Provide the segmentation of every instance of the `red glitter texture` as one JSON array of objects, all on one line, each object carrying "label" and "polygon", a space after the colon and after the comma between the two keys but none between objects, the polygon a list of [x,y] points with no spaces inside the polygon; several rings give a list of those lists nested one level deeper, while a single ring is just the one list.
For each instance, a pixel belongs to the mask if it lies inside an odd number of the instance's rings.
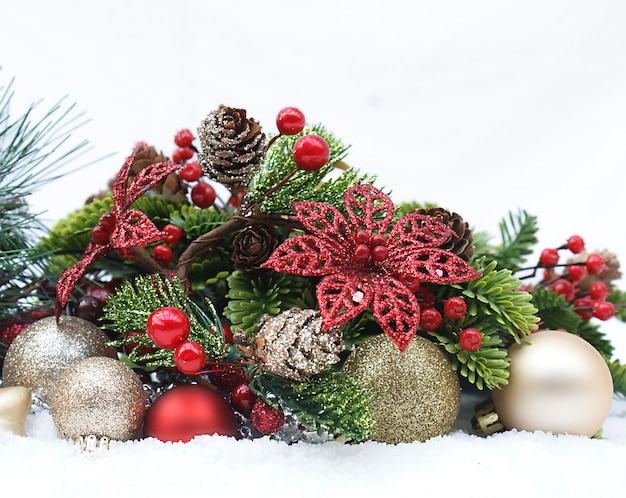
[{"label": "red glitter texture", "polygon": [[[406,214],[390,228],[394,217],[394,205],[388,196],[371,185],[365,184],[348,189],[343,197],[348,219],[333,206],[318,202],[297,202],[293,204],[297,218],[307,230],[307,234],[295,236],[281,244],[262,266],[283,272],[306,276],[322,276],[316,292],[324,327],[328,329],[350,320],[372,305],[374,316],[384,332],[393,340],[400,350],[404,351],[418,328],[420,315],[420,306],[414,294],[403,282],[409,279],[438,284],[458,283],[478,278],[480,274],[454,253],[438,248],[455,233],[446,225],[430,217],[413,213]],[[362,242],[364,230],[374,240],[374,235],[384,235],[385,257],[379,260],[373,257],[365,263],[355,260],[355,250]]]},{"label": "red glitter texture", "polygon": [[115,226],[107,243],[103,244],[96,244],[90,241],[81,260],[64,272],[57,283],[56,317],[59,317],[76,283],[85,272],[89,265],[114,250],[124,250],[159,240],[164,236],[144,213],[130,207],[139,197],[151,189],[155,184],[178,168],[176,164],[169,162],[154,163],[142,169],[129,184],[129,174],[137,153],[144,147],[145,143],[140,143],[135,146],[132,154],[128,157],[118,173],[112,189],[113,206],[110,212],[115,220]]},{"label": "red glitter texture", "polygon": [[253,425],[260,433],[265,435],[272,434],[279,431],[284,424],[285,418],[283,410],[279,407],[274,407],[263,400],[259,398],[254,404],[250,416]]}]

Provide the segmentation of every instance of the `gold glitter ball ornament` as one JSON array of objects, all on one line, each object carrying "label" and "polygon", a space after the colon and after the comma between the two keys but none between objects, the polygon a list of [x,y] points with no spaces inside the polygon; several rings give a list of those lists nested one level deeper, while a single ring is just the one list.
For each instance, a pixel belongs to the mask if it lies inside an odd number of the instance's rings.
[{"label": "gold glitter ball ornament", "polygon": [[542,330],[529,335],[529,343],[515,344],[509,349],[510,365],[509,383],[492,392],[492,400],[500,421],[507,429],[550,432],[556,434],[585,435],[591,437],[600,429],[610,411],[614,393],[611,373],[604,359],[596,349],[581,337],[562,330]]},{"label": "gold glitter ball ornament", "polygon": [[434,437],[447,434],[454,425],[460,409],[460,386],[458,378],[444,353],[432,342],[417,335],[413,338],[404,352],[400,351],[390,338],[382,334],[369,339],[349,355],[342,369],[344,373],[356,379],[364,386],[373,389],[372,414],[375,421],[372,440],[393,444],[425,441]]},{"label": "gold glitter ball ornament", "polygon": [[23,386],[29,389],[44,403],[49,403],[51,393],[56,379],[60,373],[76,361],[93,356],[104,356],[117,357],[115,349],[106,345],[109,339],[104,332],[91,322],[77,317],[61,316],[57,325],[56,317],[50,316],[34,322],[27,327],[16,337],[7,350],[2,371],[3,386]]},{"label": "gold glitter ball ornament", "polygon": [[74,440],[88,436],[105,437],[112,440],[125,441],[136,437],[144,416],[146,399],[141,381],[133,370],[118,360],[108,357],[91,357],[74,363],[59,376],[52,392],[50,405],[53,421],[59,431],[65,438]]}]

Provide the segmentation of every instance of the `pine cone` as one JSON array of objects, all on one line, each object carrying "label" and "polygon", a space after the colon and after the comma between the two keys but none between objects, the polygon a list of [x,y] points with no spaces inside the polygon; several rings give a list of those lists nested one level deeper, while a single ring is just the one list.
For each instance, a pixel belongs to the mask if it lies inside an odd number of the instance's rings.
[{"label": "pine cone", "polygon": [[[606,268],[596,275],[589,274],[578,283],[577,286],[578,290],[584,293],[587,293],[592,283],[599,280],[611,288],[612,282],[621,278],[622,274],[619,270],[620,264],[615,254],[605,250],[596,252],[604,258]],[[589,253],[583,252],[578,254],[567,262],[569,263],[583,263],[587,258]]]},{"label": "pine cone", "polygon": [[255,225],[247,228],[240,232],[235,238],[233,242],[233,251],[232,260],[236,269],[248,273],[254,273],[261,270],[260,265],[266,261],[282,241],[280,234],[273,226]]},{"label": "pine cone", "polygon": [[467,262],[471,259],[474,253],[473,235],[469,227],[468,223],[463,221],[462,217],[456,213],[452,213],[440,207],[424,208],[414,210],[411,212],[430,216],[451,228],[457,234],[451,237],[443,244],[439,248],[452,252]]},{"label": "pine cone", "polygon": [[232,192],[246,186],[262,165],[265,154],[265,136],[258,122],[251,118],[246,118],[246,110],[227,107],[221,104],[217,110],[209,114],[198,129],[201,151],[198,155],[199,162],[205,174],[210,178],[222,183]]},{"label": "pine cone", "polygon": [[322,331],[322,320],[319,312],[311,309],[304,309],[293,308],[275,316],[263,315],[258,325],[254,348],[256,357],[266,370],[283,377],[298,381],[302,381],[312,375],[319,373],[328,365],[339,362],[339,354],[343,349],[343,341],[340,327],[335,327],[327,331]]}]

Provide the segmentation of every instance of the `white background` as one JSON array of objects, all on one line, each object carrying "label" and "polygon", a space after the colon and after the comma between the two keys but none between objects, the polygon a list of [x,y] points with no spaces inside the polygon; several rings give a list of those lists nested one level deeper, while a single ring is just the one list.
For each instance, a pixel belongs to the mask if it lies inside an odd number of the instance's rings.
[{"label": "white background", "polygon": [[[51,223],[80,206],[89,195],[103,189],[137,141],[147,141],[168,154],[173,150],[172,134],[184,127],[195,129],[206,114],[221,104],[244,108],[271,133],[276,112],[287,104],[301,107],[310,123],[321,122],[352,147],[346,162],[380,178],[378,184],[392,189],[394,201],[413,200],[435,202],[462,215],[476,229],[498,234],[498,220],[521,208],[539,217],[541,246],[558,246],[573,232],[585,237],[589,249],[610,249],[626,262],[623,203],[626,123],[626,4],[619,1],[382,1],[178,1],[118,0],[99,2],[25,0],[0,4],[0,80],[4,85],[15,75],[14,114],[30,102],[45,98],[43,107],[66,95],[91,121],[76,133],[76,139],[88,138],[93,148],[84,160],[109,157],[38,192],[31,202]],[[626,327],[614,323],[605,325],[622,359],[626,359]]]}]

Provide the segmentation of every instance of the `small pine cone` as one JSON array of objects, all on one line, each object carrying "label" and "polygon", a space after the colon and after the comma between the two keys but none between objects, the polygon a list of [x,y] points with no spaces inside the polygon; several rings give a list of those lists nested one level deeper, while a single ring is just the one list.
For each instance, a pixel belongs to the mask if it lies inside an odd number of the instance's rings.
[{"label": "small pine cone", "polygon": [[328,365],[339,362],[339,354],[344,348],[341,327],[335,327],[327,331],[322,331],[322,320],[319,312],[314,310],[293,308],[276,316],[264,315],[259,322],[255,343],[255,355],[265,369],[280,376],[298,381],[302,381],[312,375],[319,373]]},{"label": "small pine cone", "polygon": [[247,186],[252,178],[261,167],[265,156],[265,136],[258,122],[251,118],[246,118],[246,110],[227,107],[220,104],[218,109],[209,114],[198,129],[201,150],[198,156],[199,162],[205,174],[210,178],[222,183],[232,192]]},{"label": "small pine cone", "polygon": [[[621,278],[622,274],[619,270],[620,264],[615,254],[605,250],[597,252],[604,258],[606,268],[596,275],[589,274],[578,283],[577,286],[578,290],[583,293],[587,293],[592,283],[596,281],[600,281],[610,287],[611,287],[613,281]],[[587,258],[589,253],[582,252],[578,254],[573,258],[567,261],[569,263],[583,263]]]},{"label": "small pine cone", "polygon": [[440,207],[426,208],[417,209],[411,212],[419,214],[427,215],[448,226],[456,233],[443,244],[439,248],[452,252],[467,262],[471,259],[474,253],[473,235],[467,222],[463,221],[462,217],[456,213],[452,213]]},{"label": "small pine cone", "polygon": [[[172,199],[176,202],[181,202],[186,198],[187,192],[185,185],[181,181],[177,173],[173,172],[168,175],[158,183],[153,186],[152,191],[156,193]],[[154,146],[150,146],[146,145],[138,152],[132,165],[129,177],[129,182],[143,169],[149,165],[161,162],[168,162],[171,160],[161,152],[157,151]]]},{"label": "small pine cone", "polygon": [[273,226],[256,225],[248,227],[240,232],[235,238],[233,242],[233,249],[232,260],[236,269],[248,273],[255,273],[261,270],[260,265],[265,262],[278,246],[281,243],[282,239],[278,231]]}]

